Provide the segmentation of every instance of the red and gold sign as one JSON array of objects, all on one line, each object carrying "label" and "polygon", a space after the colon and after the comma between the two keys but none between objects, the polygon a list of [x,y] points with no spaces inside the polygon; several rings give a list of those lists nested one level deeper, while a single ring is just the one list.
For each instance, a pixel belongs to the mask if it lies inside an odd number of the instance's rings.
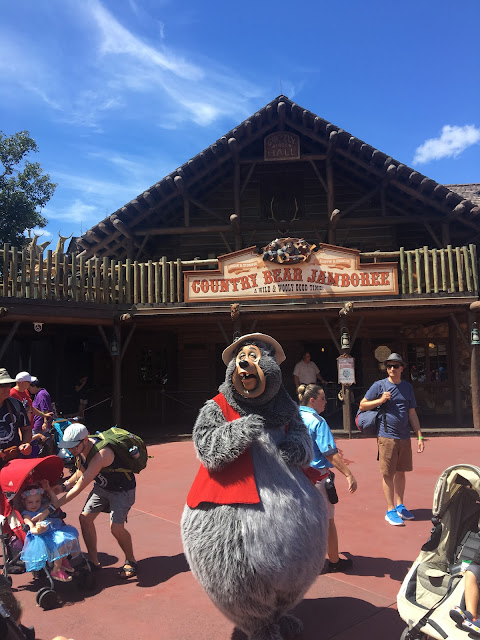
[{"label": "red and gold sign", "polygon": [[[360,264],[360,255],[356,250],[322,244],[318,250],[297,254],[299,259],[282,258],[282,262],[277,258],[273,260],[264,252],[263,256],[258,254],[255,246],[219,257],[219,268],[215,271],[193,271],[184,273],[185,297],[186,302],[202,302],[256,299],[261,300],[272,299],[316,297],[328,298],[337,297],[398,295],[397,264],[393,263]],[[304,240],[289,238],[272,241],[280,246],[292,246],[303,247]]]}]

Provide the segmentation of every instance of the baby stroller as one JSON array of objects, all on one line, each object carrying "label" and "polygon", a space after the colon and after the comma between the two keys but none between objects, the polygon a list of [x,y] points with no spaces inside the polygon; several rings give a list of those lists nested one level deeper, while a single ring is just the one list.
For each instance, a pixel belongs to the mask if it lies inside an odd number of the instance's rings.
[{"label": "baby stroller", "polygon": [[401,640],[426,640],[432,638],[439,640],[450,639],[467,640],[470,636],[450,618],[449,613],[454,606],[465,608],[463,571],[480,547],[479,519],[480,515],[480,467],[466,464],[460,464],[449,467],[440,475],[435,488],[432,512],[432,520],[433,526],[430,537],[422,547],[420,554],[414,562],[403,582],[397,597],[397,606],[399,615],[408,625],[401,635]]},{"label": "baby stroller", "polygon": [[[17,509],[16,498],[24,486],[47,480],[53,487],[61,479],[63,471],[63,462],[58,456],[48,456],[44,458],[20,459],[10,460],[0,471],[0,535],[3,558],[3,575],[11,584],[10,568],[17,562],[22,550],[26,535],[21,514]],[[44,573],[48,586],[43,586],[37,591],[36,602],[44,609],[51,609],[59,604],[54,582],[51,576],[49,568],[47,564],[35,577],[40,578]],[[94,580],[88,563],[80,556],[80,562],[75,571],[74,578],[80,587],[90,588],[94,587]]]}]

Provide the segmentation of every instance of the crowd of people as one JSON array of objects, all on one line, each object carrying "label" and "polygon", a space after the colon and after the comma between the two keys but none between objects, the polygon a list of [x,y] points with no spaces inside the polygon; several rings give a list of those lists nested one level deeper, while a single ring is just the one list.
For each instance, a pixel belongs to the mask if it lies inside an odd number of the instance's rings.
[{"label": "crowd of people", "polygon": [[[94,521],[100,512],[110,513],[110,530],[125,555],[125,561],[118,571],[119,579],[128,579],[137,575],[137,563],[134,555],[131,535],[125,527],[128,514],[135,501],[135,475],[127,472],[111,446],[97,446],[100,439],[89,435],[87,427],[79,422],[87,406],[87,376],[81,378],[75,386],[74,402],[76,409],[69,418],[75,418],[64,431],[62,440],[54,443],[54,407],[50,395],[38,379],[25,371],[21,371],[13,379],[5,368],[0,368],[0,467],[14,459],[30,459],[44,456],[66,449],[75,461],[75,469],[65,481],[51,487],[47,479],[23,487],[18,496],[16,505],[28,530],[18,563],[10,568],[12,573],[24,571],[38,572],[48,564],[53,581],[70,582],[77,566],[77,558],[88,566],[88,571],[98,571],[101,567],[98,556],[96,531]],[[90,484],[92,488],[79,517],[81,533],[87,550],[86,560],[80,555],[79,534],[76,528],[65,523],[61,507],[75,498]],[[11,628],[11,638],[34,637],[30,634],[23,634],[20,619],[21,608],[11,591],[4,598],[0,589],[0,618],[2,618],[2,603]],[[67,640],[59,636],[54,640]]]},{"label": "crowd of people", "polygon": [[[89,435],[86,427],[78,422],[69,425],[57,447],[67,449],[76,461],[76,470],[60,485],[52,488],[46,481],[26,487],[21,494],[22,515],[29,530],[21,556],[27,571],[39,570],[45,558],[52,564],[52,579],[65,582],[71,580],[72,567],[69,559],[80,554],[77,529],[65,524],[56,517],[60,508],[71,501],[91,484],[92,488],[80,515],[80,527],[87,551],[90,571],[100,570],[95,520],[100,512],[110,512],[110,530],[125,556],[125,562],[118,572],[121,579],[137,576],[137,566],[131,536],[125,526],[128,514],[135,501],[135,478],[133,474],[111,471],[122,465],[111,447],[98,448],[96,438]],[[416,409],[415,395],[410,383],[401,378],[406,365],[400,354],[391,353],[384,363],[386,376],[371,385],[359,405],[359,411],[382,410],[377,440],[379,468],[386,505],[385,521],[392,526],[401,526],[416,516],[405,505],[406,473],[413,470],[411,431],[415,432],[417,453],[422,454],[425,446]],[[326,572],[346,572],[352,567],[353,559],[339,556],[338,532],[335,522],[335,505],[337,501],[334,469],[345,477],[350,495],[357,491],[357,482],[352,472],[342,459],[328,424],[322,415],[327,403],[323,385],[327,384],[307,350],[293,372],[298,399],[300,415],[312,440],[314,455],[311,465],[316,488],[324,498],[328,514],[328,531]],[[5,453],[15,448],[18,457],[30,458],[54,452],[52,441],[54,409],[50,395],[37,378],[23,370],[12,379],[6,369],[0,369],[0,452]],[[456,606],[451,612],[452,618],[467,630],[480,635],[480,625],[476,621],[479,597],[480,567],[474,563],[466,574],[465,611]],[[20,609],[14,598],[0,595],[0,600],[14,611],[13,616],[20,624]],[[76,390],[79,410],[83,413],[86,407],[83,379]]]}]

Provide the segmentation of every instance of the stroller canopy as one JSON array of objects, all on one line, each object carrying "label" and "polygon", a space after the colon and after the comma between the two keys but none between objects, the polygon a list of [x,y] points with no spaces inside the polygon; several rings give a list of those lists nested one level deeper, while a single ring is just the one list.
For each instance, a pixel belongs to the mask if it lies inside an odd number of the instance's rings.
[{"label": "stroller canopy", "polygon": [[445,510],[448,504],[457,493],[462,486],[470,486],[480,497],[480,467],[467,464],[458,464],[448,468],[440,475],[435,487],[432,511],[433,516],[440,516]]},{"label": "stroller canopy", "polygon": [[5,494],[16,494],[25,484],[32,483],[38,483],[42,480],[46,479],[52,485],[56,484],[62,475],[64,465],[63,460],[54,455],[43,458],[19,459],[12,460],[0,470],[0,489]]}]

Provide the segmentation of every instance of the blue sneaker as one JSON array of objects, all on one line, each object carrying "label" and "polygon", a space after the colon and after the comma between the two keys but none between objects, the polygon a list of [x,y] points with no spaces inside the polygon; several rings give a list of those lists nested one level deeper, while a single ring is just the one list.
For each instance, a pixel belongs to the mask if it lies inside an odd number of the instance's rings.
[{"label": "blue sneaker", "polygon": [[475,636],[480,637],[480,621],[477,619],[470,619],[467,617],[462,623],[461,627],[471,635]]},{"label": "blue sneaker", "polygon": [[460,607],[456,606],[455,606],[450,610],[449,614],[451,619],[455,621],[457,625],[462,626],[463,622],[467,619],[467,613],[463,611]]},{"label": "blue sneaker", "polygon": [[399,516],[404,520],[411,520],[415,519],[415,518],[414,514],[407,509],[406,508],[403,504],[400,504],[396,506],[396,511]]},{"label": "blue sneaker", "polygon": [[396,526],[404,526],[404,522],[395,509],[393,509],[386,512],[385,519],[389,524]]}]

